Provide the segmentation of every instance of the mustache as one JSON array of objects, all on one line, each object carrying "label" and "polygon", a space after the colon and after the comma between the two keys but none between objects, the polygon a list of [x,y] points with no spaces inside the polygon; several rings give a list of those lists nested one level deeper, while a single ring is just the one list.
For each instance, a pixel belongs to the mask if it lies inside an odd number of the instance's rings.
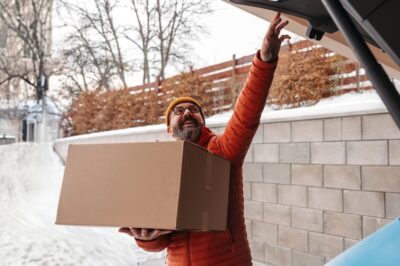
[{"label": "mustache", "polygon": [[180,122],[179,120],[179,127],[183,126],[183,125],[186,121],[190,121],[196,126],[200,125],[199,124],[198,121],[194,118],[190,116],[188,116],[184,117]]}]

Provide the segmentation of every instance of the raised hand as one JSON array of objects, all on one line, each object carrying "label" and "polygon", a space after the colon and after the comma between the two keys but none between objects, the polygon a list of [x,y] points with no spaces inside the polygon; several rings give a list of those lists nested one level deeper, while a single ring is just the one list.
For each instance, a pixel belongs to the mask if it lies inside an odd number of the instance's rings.
[{"label": "raised hand", "polygon": [[280,36],[280,32],[287,24],[288,26],[289,21],[282,22],[282,20],[280,17],[281,13],[278,12],[271,23],[265,36],[262,45],[260,53],[261,60],[265,62],[272,62],[276,60],[278,56],[280,50],[281,44],[285,39],[290,39],[290,36],[285,34]]}]

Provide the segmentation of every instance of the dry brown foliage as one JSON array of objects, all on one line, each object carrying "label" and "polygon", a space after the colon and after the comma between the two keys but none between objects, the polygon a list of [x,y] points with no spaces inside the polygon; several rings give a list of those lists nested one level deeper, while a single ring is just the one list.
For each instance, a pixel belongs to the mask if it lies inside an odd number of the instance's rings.
[{"label": "dry brown foliage", "polygon": [[[183,73],[168,80],[163,85],[160,89],[150,89],[141,93],[135,94],[131,94],[130,89],[124,89],[113,91],[101,91],[83,92],[72,104],[69,110],[64,116],[63,126],[65,135],[69,136],[109,130],[126,128],[146,125],[160,123],[164,122],[164,112],[167,104],[175,98],[184,95],[190,96],[204,103],[210,102],[205,91],[211,89],[211,82],[192,71],[187,73]],[[211,114],[210,109],[205,104],[204,109],[205,115]],[[168,95],[168,101],[162,100]]]},{"label": "dry brown foliage", "polygon": [[268,102],[276,108],[289,108],[307,105],[311,105],[317,103],[329,90],[333,89],[338,81],[330,76],[340,72],[340,62],[344,58],[337,55],[333,55],[329,50],[319,47],[313,47],[300,50],[295,50],[289,49],[280,55],[280,60],[270,92]]},{"label": "dry brown foliage", "polygon": [[[126,89],[111,91],[102,91],[84,92],[73,102],[69,111],[65,114],[64,127],[66,135],[73,135],[161,123],[165,122],[164,112],[168,105],[174,98],[182,96],[190,96],[201,102],[206,116],[212,115],[222,110],[221,106],[226,105],[226,99],[231,99],[232,106],[237,95],[234,89],[242,86],[245,75],[218,82],[194,71],[190,71],[165,80],[162,84],[154,83],[153,87],[145,86],[141,89],[134,90]],[[310,45],[305,42],[305,48],[300,47],[295,50],[287,49],[281,53],[280,60],[270,92],[267,104],[271,104],[275,108],[288,108],[313,104],[324,96],[332,95],[331,91],[340,80],[332,79],[332,75],[340,73],[345,58],[333,54],[327,49]]]}]

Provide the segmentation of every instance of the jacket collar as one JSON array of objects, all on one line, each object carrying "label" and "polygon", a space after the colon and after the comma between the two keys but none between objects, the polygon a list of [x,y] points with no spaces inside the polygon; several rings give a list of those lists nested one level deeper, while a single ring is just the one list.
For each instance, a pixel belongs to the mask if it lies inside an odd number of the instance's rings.
[{"label": "jacket collar", "polygon": [[208,128],[204,126],[201,129],[201,133],[199,138],[196,144],[204,148],[206,148],[210,140],[215,134]]}]

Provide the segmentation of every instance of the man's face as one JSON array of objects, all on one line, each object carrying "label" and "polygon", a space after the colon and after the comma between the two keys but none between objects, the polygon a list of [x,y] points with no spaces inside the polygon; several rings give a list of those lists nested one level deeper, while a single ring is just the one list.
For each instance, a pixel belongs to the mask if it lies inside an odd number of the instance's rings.
[{"label": "man's face", "polygon": [[188,141],[193,142],[197,141],[200,135],[201,131],[201,127],[204,126],[204,121],[201,114],[200,109],[198,106],[192,103],[180,103],[175,106],[170,114],[170,125],[168,128],[168,133],[174,137],[175,139]]}]

